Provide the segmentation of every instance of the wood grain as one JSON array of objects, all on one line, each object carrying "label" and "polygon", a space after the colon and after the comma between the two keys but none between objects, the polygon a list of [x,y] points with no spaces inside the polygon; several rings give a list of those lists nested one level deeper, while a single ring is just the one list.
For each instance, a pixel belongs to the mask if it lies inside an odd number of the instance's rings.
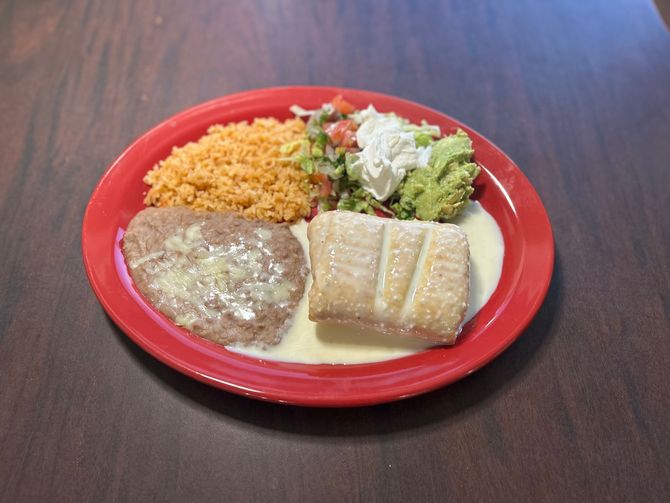
[{"label": "wood grain", "polygon": [[[536,1],[225,2],[4,0],[0,5],[0,359],[0,501],[670,501],[670,403],[667,363],[670,359],[670,166],[670,37],[650,0]],[[211,389],[168,369],[131,344],[105,315],[88,286],[80,259],[80,226],[85,203],[104,169],[132,139],[168,115],[207,99],[245,89],[288,84],[328,84],[365,88],[402,96],[445,111],[487,135],[521,166],[544,200],[555,230],[557,261],[548,298],[524,336],[498,359],[461,383],[405,402],[355,410],[311,410],[259,403]]]}]

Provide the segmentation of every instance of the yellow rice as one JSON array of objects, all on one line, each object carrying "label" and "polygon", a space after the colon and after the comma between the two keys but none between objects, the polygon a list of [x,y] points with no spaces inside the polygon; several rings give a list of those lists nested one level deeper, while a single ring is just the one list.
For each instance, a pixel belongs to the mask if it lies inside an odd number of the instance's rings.
[{"label": "yellow rice", "polygon": [[276,222],[297,220],[308,215],[310,211],[308,178],[296,162],[284,159],[279,148],[285,143],[302,139],[304,135],[305,125],[301,119],[291,119],[281,122],[272,118],[259,118],[250,123],[244,122],[211,126],[203,137],[182,147],[174,147],[170,156],[153,167],[144,178],[144,182],[150,186],[144,201],[146,205],[163,206],[186,206],[196,210],[221,211],[235,211],[251,219],[259,219]]}]

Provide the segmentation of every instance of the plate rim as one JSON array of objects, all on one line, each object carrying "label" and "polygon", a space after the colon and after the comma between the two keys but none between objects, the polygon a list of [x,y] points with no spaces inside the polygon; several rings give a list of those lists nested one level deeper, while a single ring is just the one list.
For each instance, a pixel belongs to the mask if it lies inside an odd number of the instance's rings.
[{"label": "plate rim", "polygon": [[[132,341],[155,358],[182,373],[205,383],[234,393],[261,400],[307,406],[333,407],[370,405],[403,399],[437,389],[452,383],[474,372],[494,359],[520,337],[535,316],[547,295],[553,273],[555,257],[555,246],[552,227],[546,209],[533,185],[516,163],[503,151],[485,136],[449,115],[425,105],[400,97],[363,89],[325,86],[280,86],[255,89],[224,95],[187,108],[168,117],[135,138],[107,168],[96,184],[87,203],[83,218],[81,243],[84,266],[88,280],[98,300],[107,314]],[[521,177],[534,200],[536,215],[542,222],[546,240],[544,244],[546,255],[543,268],[544,276],[537,280],[543,284],[526,313],[519,320],[504,340],[471,360],[465,371],[456,371],[433,377],[429,382],[415,388],[401,391],[394,388],[334,396],[311,395],[269,392],[265,390],[252,389],[199,372],[171,356],[168,352],[138,334],[108,302],[104,289],[93,273],[94,266],[87,251],[89,238],[87,226],[101,188],[114,173],[114,169],[135,149],[146,139],[154,136],[173,123],[238,100],[253,99],[255,95],[288,92],[296,94],[304,92],[317,92],[335,94],[360,93],[374,98],[402,102],[407,106],[428,111],[446,118],[457,126],[476,135],[487,143],[514,169],[516,177]],[[350,368],[368,364],[318,364],[328,366]],[[405,358],[399,358],[391,361],[400,361]],[[295,364],[310,366],[312,364]]]}]

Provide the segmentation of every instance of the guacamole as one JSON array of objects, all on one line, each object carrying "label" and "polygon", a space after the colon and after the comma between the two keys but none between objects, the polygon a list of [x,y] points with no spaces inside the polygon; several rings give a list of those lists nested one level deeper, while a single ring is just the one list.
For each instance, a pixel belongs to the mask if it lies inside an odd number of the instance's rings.
[{"label": "guacamole", "polygon": [[421,220],[446,221],[460,214],[467,205],[473,190],[472,183],[480,172],[479,166],[471,161],[474,152],[470,138],[464,131],[459,130],[454,134],[443,138],[433,143],[431,156],[427,167],[410,171],[397,192],[401,198],[391,205],[399,219],[410,219],[417,218]]}]

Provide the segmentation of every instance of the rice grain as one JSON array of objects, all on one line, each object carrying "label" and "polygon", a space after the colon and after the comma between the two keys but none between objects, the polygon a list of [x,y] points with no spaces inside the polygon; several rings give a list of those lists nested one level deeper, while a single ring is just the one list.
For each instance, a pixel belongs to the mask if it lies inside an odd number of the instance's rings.
[{"label": "rice grain", "polygon": [[256,118],[251,124],[244,122],[210,126],[205,135],[195,142],[191,142],[181,147],[174,147],[170,155],[152,168],[144,177],[144,182],[151,186],[144,199],[145,204],[162,207],[169,206],[186,206],[195,210],[214,211],[234,211],[252,219],[259,219],[276,222],[293,222],[308,215],[310,211],[308,178],[297,162],[285,159],[279,149],[285,143],[303,139],[306,124],[300,119],[291,119],[281,122],[273,118]]}]

